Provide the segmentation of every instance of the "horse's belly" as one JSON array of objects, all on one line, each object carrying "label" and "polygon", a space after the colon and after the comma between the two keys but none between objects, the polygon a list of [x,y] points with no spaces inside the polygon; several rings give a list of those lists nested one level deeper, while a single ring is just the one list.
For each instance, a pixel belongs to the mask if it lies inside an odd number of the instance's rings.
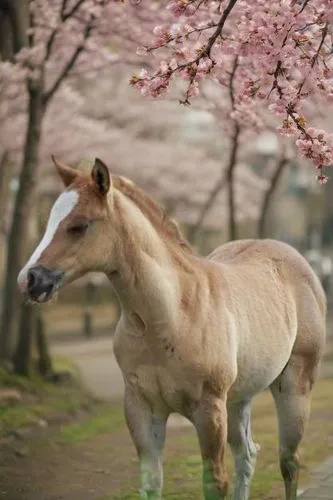
[{"label": "horse's belly", "polygon": [[270,366],[258,366],[242,367],[238,372],[237,378],[231,387],[228,393],[228,400],[239,400],[250,399],[257,394],[265,390],[278,376],[282,371],[288,360],[288,355],[278,362],[271,363]]},{"label": "horse's belly", "polygon": [[280,374],[288,362],[296,338],[297,328],[297,312],[291,291],[287,289],[271,290],[270,294],[258,287],[257,292],[248,303],[242,304],[242,308],[238,308],[229,318],[228,327],[229,335],[233,335],[236,340],[237,350],[237,376],[229,392],[229,399],[248,399],[267,388]]},{"label": "horse's belly", "polygon": [[228,396],[229,400],[247,399],[264,390],[278,377],[286,365],[290,357],[292,348],[294,342],[293,337],[283,335],[283,332],[276,331],[274,337],[261,343],[257,336],[257,342],[253,341],[243,343],[239,348],[237,358],[237,375],[235,381],[229,391]]}]

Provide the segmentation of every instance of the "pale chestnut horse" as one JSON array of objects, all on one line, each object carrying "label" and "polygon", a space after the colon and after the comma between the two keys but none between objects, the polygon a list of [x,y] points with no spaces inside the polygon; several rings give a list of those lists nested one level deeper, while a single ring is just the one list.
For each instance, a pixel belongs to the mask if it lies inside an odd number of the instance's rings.
[{"label": "pale chestnut horse", "polygon": [[232,242],[218,248],[207,259],[195,256],[174,223],[148,195],[129,180],[111,175],[103,163],[97,158],[90,174],[53,161],[66,187],[53,206],[44,237],[18,277],[19,288],[35,302],[46,302],[61,287],[90,271],[100,271],[108,276],[120,300],[121,314],[114,338],[114,351],[125,381],[124,407],[127,424],[138,453],[141,472],[141,498],[146,500],[161,499],[163,478],[162,457],[167,419],[175,411],[190,420],[197,431],[203,462],[203,491],[206,500],[226,499],[227,479],[224,460],[226,442],[230,445],[235,465],[234,500],[249,499],[250,482],[255,468],[257,445],[252,441],[250,419],[252,398],[269,387],[275,401],[279,427],[279,457],[287,500],[296,500],[299,465],[297,452],[309,414],[310,398],[324,344],[326,301],[319,281],[304,258],[287,244],[272,240],[244,240]]}]

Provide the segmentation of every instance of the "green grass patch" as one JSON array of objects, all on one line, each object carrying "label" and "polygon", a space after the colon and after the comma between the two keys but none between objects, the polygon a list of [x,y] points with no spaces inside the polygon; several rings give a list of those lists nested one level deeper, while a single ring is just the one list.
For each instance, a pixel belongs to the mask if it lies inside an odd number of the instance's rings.
[{"label": "green grass patch", "polygon": [[60,433],[61,437],[61,441],[72,444],[89,439],[101,434],[115,431],[124,425],[124,417],[122,407],[118,403],[113,405],[108,405],[107,408],[100,408],[95,415],[79,423],[68,424],[61,427]]},{"label": "green grass patch", "polygon": [[9,373],[4,369],[0,367],[0,388],[11,389],[18,392],[22,400],[12,403],[5,403],[0,406],[0,437],[5,435],[18,428],[33,425],[41,418],[47,418],[55,414],[59,414],[68,412],[72,412],[91,404],[92,400],[91,396],[83,387],[80,381],[79,373],[75,365],[65,358],[57,357],[54,360],[54,367],[55,371],[68,371],[71,375],[69,380],[57,384],[46,382],[36,373],[32,372],[30,378],[28,378]]}]

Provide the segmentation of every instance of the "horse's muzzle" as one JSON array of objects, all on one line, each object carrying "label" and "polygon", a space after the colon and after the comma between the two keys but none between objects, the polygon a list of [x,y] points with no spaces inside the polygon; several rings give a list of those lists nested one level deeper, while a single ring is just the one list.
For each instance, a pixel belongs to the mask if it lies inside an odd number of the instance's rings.
[{"label": "horse's muzzle", "polygon": [[65,272],[57,270],[51,270],[39,265],[29,268],[27,275],[27,293],[30,299],[37,302],[44,302],[48,300],[53,295],[54,291],[58,288]]}]

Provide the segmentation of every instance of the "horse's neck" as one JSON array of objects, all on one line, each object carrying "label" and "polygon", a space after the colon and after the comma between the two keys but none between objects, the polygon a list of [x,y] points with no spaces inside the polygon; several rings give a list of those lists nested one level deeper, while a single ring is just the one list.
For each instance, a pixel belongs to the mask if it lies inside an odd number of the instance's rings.
[{"label": "horse's neck", "polygon": [[180,280],[170,252],[170,248],[135,204],[125,197],[122,193],[118,193],[118,206],[120,211],[121,227],[119,238],[117,254],[117,271],[110,278],[118,296],[124,313],[136,312],[146,324],[157,324],[164,321],[172,322],[176,321],[177,307],[180,295]]}]

